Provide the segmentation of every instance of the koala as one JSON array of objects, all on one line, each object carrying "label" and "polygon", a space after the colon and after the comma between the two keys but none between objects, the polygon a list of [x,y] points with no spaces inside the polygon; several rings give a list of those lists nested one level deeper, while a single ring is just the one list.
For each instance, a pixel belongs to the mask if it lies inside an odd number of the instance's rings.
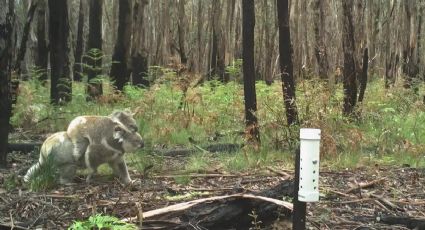
[{"label": "koala", "polygon": [[48,157],[52,157],[53,161],[52,162],[59,172],[59,184],[66,184],[71,183],[74,178],[78,168],[86,168],[89,170],[89,174],[86,179],[87,183],[91,181],[93,176],[97,173],[97,167],[104,163],[108,163],[113,170],[114,174],[120,179],[121,183],[126,184],[132,182],[128,172],[127,166],[124,160],[124,152],[132,152],[140,148],[142,140],[140,136],[128,131],[120,125],[117,126],[113,127],[114,131],[113,136],[118,137],[117,139],[113,138],[111,139],[103,138],[100,144],[93,144],[88,146],[84,158],[77,160],[73,157],[74,145],[66,132],[59,132],[54,134],[46,139],[41,148],[39,161],[29,169],[24,177],[24,181],[27,182],[42,165],[46,163]]},{"label": "koala", "polygon": [[[89,169],[88,182],[92,179],[93,175],[97,173],[97,169],[100,164],[107,163],[109,164],[122,183],[127,184],[131,181],[124,158],[124,152],[133,152],[139,148],[143,147],[143,140],[138,132],[138,128],[135,121],[130,113],[125,111],[117,111],[108,116],[81,116],[74,119],[68,128],[74,137],[74,142],[68,132],[58,132],[46,139],[41,148],[39,162],[30,168],[24,178],[24,181],[29,181],[29,179],[46,161],[48,156],[53,156],[55,166],[60,170],[59,184],[65,184],[70,183],[75,176],[76,168],[85,168]],[[83,154],[76,157],[75,151],[76,147]]]},{"label": "koala", "polygon": [[108,116],[80,116],[71,121],[67,129],[67,133],[74,145],[73,156],[77,162],[84,154],[86,152],[89,145],[101,145],[104,138],[111,139],[111,138],[121,140],[121,136],[116,136],[123,132],[116,132],[115,127],[120,126],[122,130],[128,133],[132,133],[140,138],[140,147],[143,147],[143,141],[141,137],[138,133],[138,130],[136,122],[130,113],[121,111],[117,111]]}]

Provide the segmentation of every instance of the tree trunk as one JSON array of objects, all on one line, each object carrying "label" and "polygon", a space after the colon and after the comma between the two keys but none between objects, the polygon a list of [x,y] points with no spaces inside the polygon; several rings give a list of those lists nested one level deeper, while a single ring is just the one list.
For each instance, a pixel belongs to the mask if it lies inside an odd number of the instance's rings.
[{"label": "tree trunk", "polygon": [[201,72],[202,70],[204,57],[203,56],[204,52],[202,35],[204,21],[203,18],[203,1],[198,1],[197,18],[197,42],[198,46],[197,51],[197,68],[198,72]]},{"label": "tree trunk", "polygon": [[217,1],[213,1],[212,6],[213,10],[212,11],[212,39],[211,52],[211,56],[210,71],[209,69],[210,75],[210,80],[218,74],[218,65],[217,61],[218,57],[218,47],[220,28],[219,23],[220,25],[220,0],[215,0]]},{"label": "tree trunk", "polygon": [[83,35],[84,31],[85,11],[85,0],[80,0],[79,8],[79,12],[77,30],[77,38],[75,52],[75,60],[73,68],[73,80],[76,81],[81,81],[82,79],[83,68],[82,61],[82,55],[84,50],[84,46],[83,41],[84,43]]},{"label": "tree trunk", "polygon": [[281,78],[282,80],[283,98],[286,110],[287,123],[290,125],[298,123],[298,115],[295,100],[295,84],[293,76],[292,52],[290,35],[289,18],[288,0],[277,0],[278,21],[279,29],[279,44],[280,64]]},{"label": "tree trunk", "polygon": [[364,50],[362,67],[362,71],[360,79],[360,89],[359,94],[358,101],[361,102],[363,101],[364,95],[366,88],[367,83],[368,65],[368,48],[365,48]]},{"label": "tree trunk", "polygon": [[343,69],[344,79],[343,85],[344,91],[344,97],[343,114],[347,116],[353,115],[357,99],[357,88],[356,75],[355,54],[354,31],[352,14],[353,8],[353,0],[347,0],[342,2],[343,12],[343,39],[342,39],[344,54],[344,71]]},{"label": "tree trunk", "polygon": [[143,27],[147,26],[144,23],[145,18],[144,11],[145,7],[149,2],[146,0],[136,0],[134,6],[133,13],[133,19],[132,52],[131,56],[132,70],[132,84],[138,86],[149,87],[148,74],[148,61],[147,52],[145,47],[143,38],[145,29]]},{"label": "tree trunk", "polygon": [[324,8],[324,4],[325,4],[324,0],[315,0],[313,4],[314,4],[315,19],[313,20],[314,24],[314,32],[316,45],[315,46],[315,54],[318,66],[318,73],[320,78],[324,80],[328,80],[329,67],[327,51],[325,44],[325,35],[324,31],[326,27]]},{"label": "tree trunk", "polygon": [[2,6],[0,9],[0,58],[0,167],[5,167],[7,163],[6,159],[7,155],[8,138],[10,127],[9,123],[12,109],[10,87],[11,89],[11,73],[13,57],[13,51],[15,48],[15,14],[14,5],[15,1],[11,0],[0,0],[0,5]]},{"label": "tree trunk", "polygon": [[38,0],[32,0],[30,4],[31,4],[28,10],[25,24],[24,26],[23,33],[19,49],[18,49],[16,62],[15,64],[15,68],[14,68],[19,75],[21,73],[22,65],[23,60],[24,60],[27,48],[27,43],[30,31],[32,21],[33,21],[35,11],[38,5]]},{"label": "tree trunk", "polygon": [[43,84],[45,84],[47,80],[48,58],[48,50],[46,36],[46,1],[44,0],[39,0],[39,5],[37,11],[37,27],[36,31],[37,43],[37,49],[35,59],[35,65],[39,72],[39,80],[43,82]]},{"label": "tree trunk", "polygon": [[181,62],[182,64],[186,65],[187,63],[187,59],[185,47],[185,34],[186,32],[185,28],[186,24],[185,15],[185,0],[178,0],[178,29],[177,27],[178,33],[179,51]]},{"label": "tree trunk", "polygon": [[68,9],[67,0],[48,0],[49,10],[49,29],[50,51],[51,81],[51,90],[50,99],[53,104],[57,104],[70,101],[72,97],[72,80],[70,74],[69,52],[68,39],[69,34]]},{"label": "tree trunk", "polygon": [[102,27],[103,0],[90,0],[89,13],[89,30],[87,48],[87,52],[88,54],[85,59],[86,67],[83,69],[86,73],[88,78],[87,91],[88,95],[87,100],[92,100],[98,97],[103,94],[102,82],[99,78],[101,77],[102,71]]},{"label": "tree trunk", "polygon": [[119,3],[119,16],[118,35],[117,40],[115,44],[112,60],[113,61],[110,74],[115,86],[117,90],[122,91],[125,84],[129,82],[129,72],[128,61],[130,54],[130,50],[129,45],[131,41],[132,19],[132,7],[131,0],[121,0]]},{"label": "tree trunk", "polygon": [[246,127],[247,131],[247,137],[248,141],[257,144],[260,142],[260,136],[257,118],[255,114],[257,110],[256,92],[255,85],[255,75],[254,52],[254,35],[255,19],[254,0],[242,0],[242,40],[243,50],[242,48],[243,56],[243,66],[244,88],[245,110]]}]

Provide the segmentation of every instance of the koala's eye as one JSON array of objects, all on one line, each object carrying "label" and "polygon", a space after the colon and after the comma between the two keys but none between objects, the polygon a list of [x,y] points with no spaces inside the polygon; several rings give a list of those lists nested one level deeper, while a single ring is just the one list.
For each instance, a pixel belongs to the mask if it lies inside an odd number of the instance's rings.
[{"label": "koala's eye", "polygon": [[130,125],[130,130],[134,132],[137,132],[138,131],[138,127],[133,125],[131,127]]}]

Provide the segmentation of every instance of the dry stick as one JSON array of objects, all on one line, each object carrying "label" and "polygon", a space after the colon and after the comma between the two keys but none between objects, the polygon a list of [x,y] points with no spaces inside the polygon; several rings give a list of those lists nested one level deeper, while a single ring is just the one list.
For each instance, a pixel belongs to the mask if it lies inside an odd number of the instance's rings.
[{"label": "dry stick", "polygon": [[328,203],[339,204],[347,204],[358,203],[372,201],[376,199],[373,198],[365,198],[361,199],[351,200],[346,201],[334,202],[330,202]]},{"label": "dry stick", "polygon": [[380,200],[374,200],[375,203],[382,208],[389,212],[391,212],[391,210],[390,210],[383,204],[382,204]]},{"label": "dry stick", "polygon": [[415,201],[417,202],[411,201],[395,201],[393,202],[397,203],[405,205],[425,205],[425,201],[421,200],[422,201]]},{"label": "dry stick", "polygon": [[279,171],[269,166],[267,167],[266,167],[269,171],[273,172],[281,176],[285,177],[285,179],[288,179],[292,177],[293,176],[285,172],[281,171]]},{"label": "dry stick", "polygon": [[362,184],[360,184],[356,187],[348,189],[346,192],[346,193],[350,193],[361,189],[371,187],[371,186],[381,182],[385,180],[387,178],[379,178],[381,179],[374,180],[370,182]]},{"label": "dry stick", "polygon": [[236,177],[245,176],[243,175],[222,174],[191,174],[181,175],[175,174],[177,175],[161,175],[153,176],[153,178],[167,178],[184,177]]},{"label": "dry stick", "polygon": [[77,195],[68,195],[52,194],[46,194],[42,195],[38,195],[34,197],[46,198],[46,197],[50,198],[54,198],[61,199],[59,198],[67,199],[71,199],[80,198],[80,199],[82,198]]},{"label": "dry stick", "polygon": [[336,194],[339,195],[352,198],[357,198],[357,197],[344,193],[337,191],[329,189],[328,191]]},{"label": "dry stick", "polygon": [[392,208],[392,209],[397,210],[403,210],[403,209],[394,204],[388,200],[386,199],[381,196],[376,195],[374,194],[370,194],[370,196],[376,198],[380,201],[385,205],[385,204]]},{"label": "dry stick", "polygon": [[14,222],[12,214],[12,211],[9,211],[10,218],[11,224],[11,228],[12,230],[15,226],[14,227]]}]

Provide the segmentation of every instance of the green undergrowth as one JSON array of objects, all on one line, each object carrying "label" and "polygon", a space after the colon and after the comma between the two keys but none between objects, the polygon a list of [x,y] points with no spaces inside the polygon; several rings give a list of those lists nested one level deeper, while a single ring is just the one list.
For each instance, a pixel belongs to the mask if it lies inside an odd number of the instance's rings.
[{"label": "green undergrowth", "polygon": [[74,221],[74,223],[67,229],[70,230],[76,230],[97,229],[106,229],[127,230],[133,230],[138,229],[136,225],[128,223],[122,221],[116,217],[112,216],[97,214],[96,215],[90,216],[87,220],[79,221]]},{"label": "green undergrowth", "polygon": [[[204,172],[213,169],[228,171],[248,171],[255,168],[278,164],[292,168],[293,154],[298,143],[298,129],[303,126],[322,129],[321,152],[323,166],[335,168],[353,168],[371,164],[400,165],[405,164],[414,167],[425,167],[425,107],[423,101],[424,90],[422,85],[417,93],[397,85],[389,89],[384,89],[384,81],[377,79],[368,83],[364,102],[358,105],[356,118],[346,118],[341,114],[343,100],[342,85],[336,85],[330,88],[323,83],[313,80],[300,81],[297,85],[297,104],[301,126],[287,127],[282,95],[281,83],[277,82],[269,86],[262,82],[257,82],[257,114],[261,136],[261,145],[257,150],[246,146],[237,152],[207,153],[200,151],[187,157],[185,164],[175,168],[189,173]],[[128,158],[130,167],[143,171],[149,166],[154,166],[150,171],[159,172],[167,169],[164,157],[154,151],[157,149],[166,149],[178,147],[194,149],[193,142],[198,146],[207,146],[211,144],[225,143],[244,144],[244,119],[243,86],[235,81],[224,84],[217,81],[210,81],[194,88],[190,87],[183,97],[181,83],[171,76],[160,83],[154,84],[148,89],[142,89],[127,85],[122,95],[113,94],[109,83],[104,81],[105,95],[96,102],[86,102],[85,84],[77,82],[73,84],[73,101],[63,106],[53,106],[49,104],[49,89],[43,86],[36,80],[22,82],[20,93],[12,121],[13,125],[37,134],[48,133],[64,130],[71,119],[81,114],[107,115],[115,109],[129,108],[134,112],[146,144],[145,149]]]}]

